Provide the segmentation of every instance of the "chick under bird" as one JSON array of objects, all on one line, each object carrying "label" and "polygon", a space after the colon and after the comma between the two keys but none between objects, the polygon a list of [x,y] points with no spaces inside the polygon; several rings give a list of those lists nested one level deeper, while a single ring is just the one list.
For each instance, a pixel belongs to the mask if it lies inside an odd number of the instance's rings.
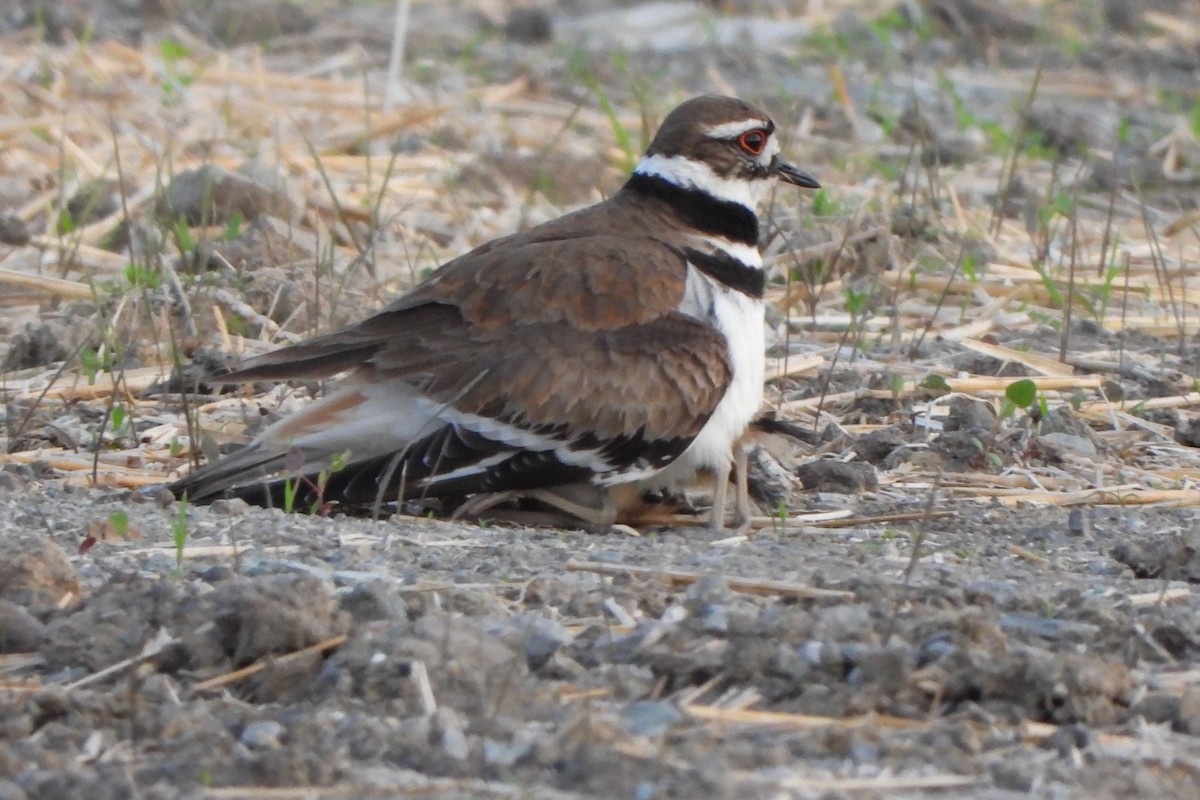
[{"label": "chick under bird", "polygon": [[326,470],[320,499],[346,507],[376,507],[407,501],[441,502],[443,509],[478,511],[517,495],[602,527],[613,520],[612,487],[676,487],[709,470],[718,480],[710,524],[724,525],[724,500],[736,444],[760,407],[764,380],[764,287],[757,207],[777,182],[819,189],[817,180],[780,159],[775,125],[765,113],[736,98],[704,95],[681,104],[667,116],[628,181],[607,200],[519,233],[493,240],[443,265],[423,282],[362,322],[247,361],[221,382],[336,379],[327,395],[265,429],[248,446],[179,478],[169,490],[196,503],[231,495],[278,506],[287,479],[311,489]]}]

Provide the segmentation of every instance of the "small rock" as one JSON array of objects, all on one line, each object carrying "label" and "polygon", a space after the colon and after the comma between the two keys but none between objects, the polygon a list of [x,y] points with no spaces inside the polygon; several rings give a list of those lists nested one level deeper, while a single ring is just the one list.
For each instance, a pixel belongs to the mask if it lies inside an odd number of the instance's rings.
[{"label": "small rock", "polygon": [[633,794],[633,800],[656,800],[660,793],[658,784],[651,782],[641,782],[635,788]]},{"label": "small rock", "polygon": [[886,692],[895,693],[903,689],[914,666],[914,655],[908,646],[893,646],[893,647],[873,649],[860,655],[856,660],[856,668],[851,672],[850,681],[862,684],[874,684]]},{"label": "small rock", "polygon": [[28,483],[28,479],[22,475],[12,470],[6,469],[0,469],[0,494],[5,494],[19,491],[25,488]]},{"label": "small rock", "polygon": [[225,583],[217,596],[218,606],[212,615],[225,648],[231,654],[235,664],[243,665],[268,655],[292,652],[345,632],[350,621],[340,610],[330,584],[319,578],[303,574],[235,578]]},{"label": "small rock", "polygon": [[950,403],[948,417],[944,424],[944,431],[968,431],[987,434],[996,428],[996,417],[991,408],[990,404],[965,397],[956,397]]},{"label": "small rock", "polygon": [[992,778],[997,788],[1022,793],[1027,793],[1032,791],[1034,784],[1034,779],[1029,769],[1021,766],[1004,762],[992,765],[991,770]]},{"label": "small rock", "polygon": [[434,732],[438,735],[442,748],[448,756],[457,761],[465,761],[470,754],[470,747],[459,716],[451,707],[441,705],[434,714],[433,725]]},{"label": "small rock", "polygon": [[181,172],[172,179],[156,203],[157,214],[170,220],[182,217],[189,225],[208,225],[225,223],[236,213],[246,220],[252,220],[263,214],[286,217],[291,213],[290,203],[281,191],[264,186],[250,178],[216,165],[207,165],[200,168]]},{"label": "small rock", "polygon": [[777,509],[782,505],[786,507],[791,504],[794,479],[791,472],[782,464],[765,447],[759,446],[751,449],[747,459],[747,474],[748,484],[752,497],[760,501],[769,509]]},{"label": "small rock", "polygon": [[1073,753],[1091,746],[1095,738],[1091,730],[1086,726],[1079,724],[1069,724],[1060,727],[1056,730],[1039,745],[1044,749],[1056,751],[1061,758],[1070,758]]},{"label": "small rock", "polygon": [[233,497],[235,498],[220,498],[212,502],[209,507],[213,513],[225,516],[241,516],[250,508],[249,504],[241,498]]},{"label": "small rock", "polygon": [[796,469],[796,474],[806,489],[819,491],[849,494],[874,490],[879,486],[873,465],[857,462],[843,462],[831,459],[819,459],[802,465]]},{"label": "small rock", "polygon": [[959,471],[975,469],[987,461],[984,446],[976,431],[956,430],[943,432],[931,443],[931,451],[940,457],[940,466],[949,471]]},{"label": "small rock", "polygon": [[164,486],[160,486],[151,491],[149,495],[156,506],[162,509],[170,508],[176,501],[174,494]]},{"label": "small rock", "polygon": [[234,577],[235,573],[231,567],[225,564],[219,564],[208,567],[201,572],[199,576],[202,581],[209,584],[215,584],[227,580]]},{"label": "small rock", "polygon": [[1006,614],[1000,618],[1000,629],[1017,637],[1034,637],[1052,641],[1064,640],[1087,641],[1100,633],[1099,626],[1083,622],[1032,615]]},{"label": "small rock", "polygon": [[120,209],[120,194],[118,181],[110,179],[99,179],[83,184],[67,202],[66,209],[75,227],[80,227],[109,216]]},{"label": "small rock", "polygon": [[317,25],[317,19],[306,4],[284,0],[240,0],[230,3],[214,3],[210,7],[213,34],[225,45],[252,44],[259,45],[271,39],[281,36],[307,33]]},{"label": "small rock", "polygon": [[953,635],[948,632],[940,632],[929,637],[920,644],[917,655],[916,664],[918,668],[937,663],[952,656],[958,652],[958,647],[954,644]]},{"label": "small rock", "polygon": [[1109,553],[1113,559],[1131,568],[1136,576],[1143,579],[1165,577],[1170,580],[1182,580],[1200,583],[1200,535],[1188,532],[1179,535],[1150,538],[1128,539],[1115,545]]},{"label": "small rock", "polygon": [[252,750],[270,750],[277,749],[282,746],[281,738],[285,731],[284,727],[281,723],[271,720],[252,722],[246,726],[239,738],[239,742]]},{"label": "small rock", "polygon": [[1065,433],[1084,438],[1093,439],[1095,434],[1088,424],[1079,417],[1075,413],[1068,405],[1053,407],[1042,419],[1039,426],[1039,435],[1044,438],[1047,434],[1056,433]]},{"label": "small rock", "polygon": [[484,762],[489,765],[496,767],[507,768],[511,767],[530,753],[534,744],[534,737],[518,735],[510,742],[505,742],[492,739],[485,739],[482,747]]},{"label": "small rock", "polygon": [[27,245],[31,241],[32,234],[27,224],[14,214],[1,214],[0,219],[0,243],[19,247]]},{"label": "small rock", "polygon": [[79,602],[81,588],[74,569],[65,551],[52,541],[41,539],[22,539],[6,537],[0,539],[0,597],[26,608],[37,617]]},{"label": "small rock", "polygon": [[897,236],[917,240],[936,239],[936,225],[932,215],[926,208],[904,203],[894,209],[890,219],[891,232]]},{"label": "small rock", "polygon": [[940,135],[921,150],[921,163],[927,166],[938,166],[961,165],[974,161],[983,155],[987,143],[986,138],[978,128],[971,128],[964,131]]},{"label": "small rock", "polygon": [[504,25],[504,35],[512,41],[523,44],[538,44],[551,41],[553,37],[553,22],[548,11],[542,8],[518,7],[511,12]]},{"label": "small rock", "polygon": [[1095,458],[1098,454],[1097,447],[1091,439],[1072,434],[1056,432],[1038,436],[1038,444],[1060,460],[1067,455],[1072,455],[1078,457]]},{"label": "small rock", "polygon": [[1174,722],[1179,715],[1182,704],[1181,697],[1166,693],[1156,692],[1147,694],[1130,710],[1134,714],[1140,716],[1148,722],[1158,724]]},{"label": "small rock", "polygon": [[1175,441],[1181,444],[1192,447],[1200,447],[1200,416],[1194,416],[1189,419],[1180,421],[1175,429],[1174,435]]},{"label": "small rock", "polygon": [[907,439],[899,427],[889,427],[876,430],[857,438],[852,445],[856,454],[865,461],[878,465],[884,462],[892,452],[906,444]]},{"label": "small rock", "polygon": [[1112,28],[1123,33],[1134,33],[1142,18],[1143,8],[1126,0],[1102,0],[1103,20]]},{"label": "small rock", "polygon": [[675,704],[669,701],[639,701],[622,708],[619,713],[623,729],[632,735],[649,736],[661,735],[682,718]]},{"label": "small rock", "polygon": [[41,316],[36,322],[29,322],[9,339],[10,347],[4,361],[4,370],[15,370],[43,366],[70,358],[80,338],[91,335],[91,326],[76,319],[68,319],[58,314]]},{"label": "small rock", "polygon": [[[1032,133],[1040,135],[1042,144],[1064,157],[1082,157],[1094,143],[1088,138],[1101,136],[1101,129],[1096,120],[1083,114],[1066,111],[1059,102],[1038,102],[1026,110],[1022,116],[1025,127]],[[1112,138],[1110,132],[1103,140],[1108,141]]]},{"label": "small rock", "polygon": [[0,653],[16,653],[37,652],[41,639],[45,632],[45,626],[24,607],[5,599],[0,599]]},{"label": "small rock", "polygon": [[407,606],[402,596],[381,581],[366,581],[355,585],[347,592],[341,596],[340,603],[342,609],[350,614],[356,624],[361,625],[376,621],[401,621],[407,618]]},{"label": "small rock", "polygon": [[1175,727],[1180,731],[1192,736],[1200,736],[1200,687],[1193,685],[1185,689],[1180,701]]},{"label": "small rock", "polygon": [[528,634],[523,644],[524,653],[532,669],[553,655],[561,648],[569,645],[574,640],[574,636],[566,626],[556,620],[538,615],[531,615],[526,628]]},{"label": "small rock", "polygon": [[19,785],[6,779],[0,778],[0,800],[28,800],[28,796]]}]

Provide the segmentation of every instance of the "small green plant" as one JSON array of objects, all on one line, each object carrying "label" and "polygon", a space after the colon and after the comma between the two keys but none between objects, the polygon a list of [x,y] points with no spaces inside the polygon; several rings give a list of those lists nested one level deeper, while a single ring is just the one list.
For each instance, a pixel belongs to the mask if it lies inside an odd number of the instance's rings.
[{"label": "small green plant", "polygon": [[121,538],[127,538],[129,531],[129,521],[127,512],[123,509],[119,509],[110,514],[107,521],[109,530],[115,535]]},{"label": "small green plant", "polygon": [[63,236],[68,235],[76,231],[77,224],[70,210],[63,208],[59,213],[56,223],[55,228],[57,234]]},{"label": "small green plant", "polygon": [[109,422],[108,427],[114,438],[119,438],[125,433],[132,433],[131,424],[125,407],[119,404],[112,406],[109,413]]},{"label": "small green plant", "polygon": [[175,104],[181,100],[182,91],[195,80],[195,76],[184,70],[183,65],[184,60],[191,56],[190,52],[183,44],[173,39],[167,38],[160,41],[159,46],[159,52],[164,64],[164,77],[161,85],[164,101],[168,104]]},{"label": "small green plant", "polygon": [[[1018,409],[1028,409],[1039,400],[1039,396],[1036,384],[1031,379],[1021,379],[1009,384],[1005,390],[1005,399],[1002,405],[1000,416],[1001,420],[1011,417]],[[1044,414],[1046,409],[1044,398],[1039,405]]]},{"label": "small green plant", "polygon": [[781,532],[786,526],[787,521],[789,517],[789,509],[787,508],[785,500],[781,498],[772,516],[772,526],[776,532]]},{"label": "small green plant", "polygon": [[938,374],[930,374],[923,379],[919,384],[920,388],[933,391],[941,394],[945,394],[952,391],[951,387],[943,376]]},{"label": "small green plant", "polygon": [[962,266],[963,272],[969,281],[974,283],[979,281],[978,262],[978,256],[972,253],[966,253],[962,260]]},{"label": "small green plant", "polygon": [[982,440],[976,437],[971,437],[970,440],[972,444],[984,458],[988,464],[997,469],[1002,469],[1004,465],[1003,460],[999,454],[989,449]]},{"label": "small green plant", "polygon": [[126,265],[124,272],[124,277],[130,288],[140,290],[152,290],[157,289],[161,282],[161,275],[159,271],[147,265],[132,262]]},{"label": "small green plant", "polygon": [[176,246],[181,254],[185,255],[195,252],[198,246],[198,242],[192,233],[185,219],[181,217],[175,219],[172,228],[172,232]]},{"label": "small green plant", "polygon": [[814,216],[820,217],[837,215],[843,212],[841,205],[835,201],[827,189],[821,188],[812,197],[811,209]]},{"label": "small green plant", "polygon": [[315,515],[324,515],[330,512],[330,504],[325,501],[324,496],[330,477],[346,468],[350,455],[349,450],[336,454],[331,458],[329,467],[318,472],[315,481],[307,475],[301,474],[304,468],[305,460],[304,454],[299,448],[293,447],[285,457],[284,468],[290,474],[284,480],[284,512],[290,514],[295,511],[297,497],[301,487],[306,487],[312,491],[314,499],[309,507],[309,512]]},{"label": "small green plant", "polygon": [[241,231],[241,227],[244,222],[244,218],[240,211],[234,210],[231,213],[222,233],[221,239],[225,242],[229,242],[237,238]]},{"label": "small green plant", "polygon": [[284,493],[284,513],[291,514],[294,512],[296,495],[299,487],[299,480],[290,476],[285,478],[283,487]]},{"label": "small green plant", "polygon": [[96,348],[86,343],[80,349],[78,357],[80,366],[87,378],[89,385],[94,384],[98,374],[102,371],[112,371],[112,362],[110,352],[107,347]]},{"label": "small green plant", "polygon": [[170,530],[176,553],[176,573],[181,572],[184,550],[188,535],[188,521],[187,517],[188,501],[186,495],[177,502],[177,512],[170,524]]}]

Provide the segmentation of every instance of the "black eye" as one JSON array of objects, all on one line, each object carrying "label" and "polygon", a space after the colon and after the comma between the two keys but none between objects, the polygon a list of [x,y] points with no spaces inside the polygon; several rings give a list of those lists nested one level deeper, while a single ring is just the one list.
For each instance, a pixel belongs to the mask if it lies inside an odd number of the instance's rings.
[{"label": "black eye", "polygon": [[753,155],[757,155],[761,154],[767,142],[769,134],[766,130],[760,129],[754,129],[742,134],[738,140],[740,146],[747,152]]}]

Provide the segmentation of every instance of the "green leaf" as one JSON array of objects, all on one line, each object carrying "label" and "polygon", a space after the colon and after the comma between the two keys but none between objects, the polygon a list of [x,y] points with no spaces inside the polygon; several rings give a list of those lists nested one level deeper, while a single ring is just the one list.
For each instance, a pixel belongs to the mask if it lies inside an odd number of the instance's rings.
[{"label": "green leaf", "polygon": [[119,537],[125,538],[128,532],[129,526],[128,513],[122,509],[111,513],[108,518],[108,522],[110,530]]},{"label": "green leaf", "polygon": [[230,215],[222,234],[222,239],[227,242],[231,241],[239,235],[241,226],[245,222],[241,212],[234,210]]},{"label": "green leaf", "polygon": [[342,452],[334,455],[331,460],[328,472],[331,474],[335,474],[345,469],[349,461],[351,454],[351,450],[346,450]]},{"label": "green leaf", "polygon": [[812,213],[816,216],[832,216],[838,213],[838,207],[832,196],[826,188],[820,188],[812,197]]},{"label": "green leaf", "polygon": [[188,523],[187,516],[188,500],[186,495],[178,501],[177,514],[170,524],[171,533],[176,550],[176,572],[181,571],[184,549],[188,536]]},{"label": "green leaf", "polygon": [[1015,406],[1022,409],[1029,408],[1034,402],[1037,396],[1037,386],[1032,380],[1026,379],[1022,379],[1009,384],[1005,391],[1005,397]]},{"label": "green leaf", "polygon": [[183,44],[173,39],[167,38],[160,41],[159,46],[160,54],[164,61],[171,63],[178,61],[189,56],[190,52]]},{"label": "green leaf", "polygon": [[110,413],[110,419],[112,430],[115,432],[119,431],[125,419],[126,412],[122,406],[118,405],[113,407]]},{"label": "green leaf", "polygon": [[950,392],[951,388],[943,376],[936,374],[930,374],[921,381],[920,388],[941,392]]},{"label": "green leaf", "polygon": [[60,235],[66,235],[72,233],[76,230],[76,223],[72,215],[69,210],[63,209],[59,214],[56,224],[56,232]]},{"label": "green leaf", "polygon": [[295,500],[299,485],[299,481],[289,477],[285,479],[284,486],[284,509],[285,513],[290,514],[294,512]]},{"label": "green leaf", "polygon": [[197,247],[197,242],[186,222],[182,217],[176,219],[174,229],[177,247],[183,253],[189,253],[195,251]]}]

